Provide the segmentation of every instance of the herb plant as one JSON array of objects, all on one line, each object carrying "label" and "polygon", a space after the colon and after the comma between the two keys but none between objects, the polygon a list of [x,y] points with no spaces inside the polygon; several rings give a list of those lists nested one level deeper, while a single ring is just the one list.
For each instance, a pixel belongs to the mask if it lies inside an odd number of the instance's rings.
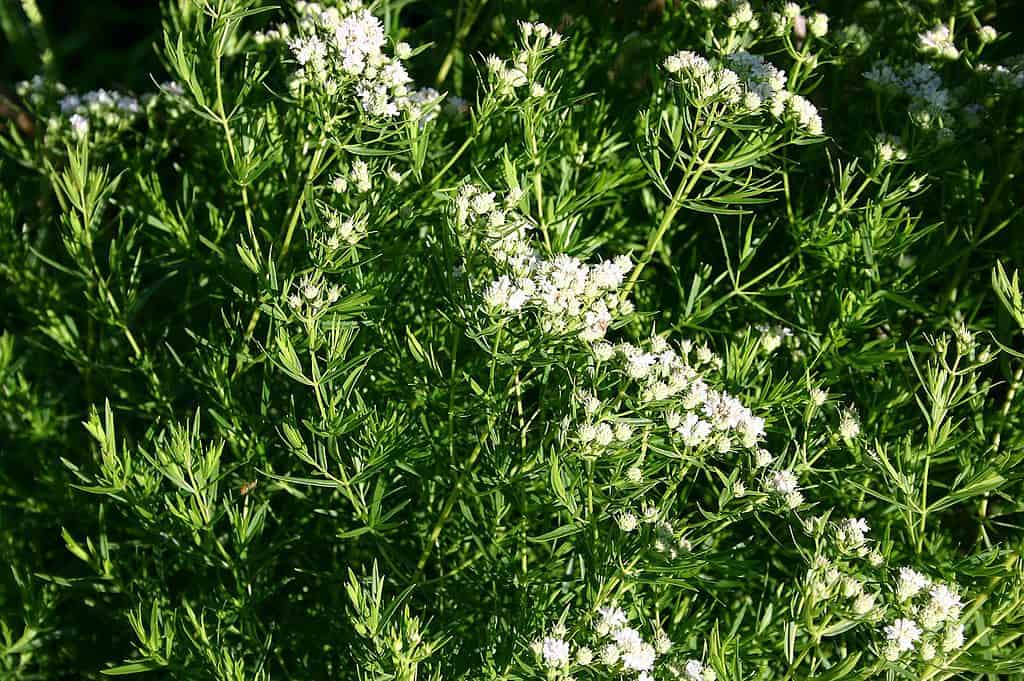
[{"label": "herb plant", "polygon": [[1024,150],[1024,61],[1009,0],[796,3],[694,0],[652,2],[163,0],[157,72],[134,73],[130,58],[101,90],[79,83],[36,0],[21,0],[0,13],[13,62],[33,67],[3,100],[0,151],[0,557],[0,679],[100,678],[136,674],[183,680],[356,679],[594,679],[718,681],[1024,679],[1024,400],[1021,155]]}]

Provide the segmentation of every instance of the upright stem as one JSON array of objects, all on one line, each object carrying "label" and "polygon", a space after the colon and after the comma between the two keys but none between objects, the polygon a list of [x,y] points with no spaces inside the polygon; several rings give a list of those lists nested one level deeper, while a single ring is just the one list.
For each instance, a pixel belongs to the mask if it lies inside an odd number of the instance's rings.
[{"label": "upright stem", "polygon": [[490,436],[491,431],[496,421],[496,417],[492,415],[488,419],[484,432],[478,441],[466,463],[459,475],[454,486],[447,497],[440,513],[432,528],[426,545],[417,563],[415,575],[413,581],[418,581],[422,575],[423,570],[432,552],[434,545],[438,540],[444,526],[448,520],[468,477],[473,470],[485,443]]},{"label": "upright stem", "polygon": [[693,167],[697,161],[696,154],[691,161],[683,180],[677,188],[669,204],[657,229],[652,234],[635,268],[624,289],[622,296],[628,295],[636,283],[644,267],[649,262],[683,203],[709,165],[711,158],[724,137],[726,131],[722,130],[716,137],[705,156],[699,162],[699,164],[694,171]]}]

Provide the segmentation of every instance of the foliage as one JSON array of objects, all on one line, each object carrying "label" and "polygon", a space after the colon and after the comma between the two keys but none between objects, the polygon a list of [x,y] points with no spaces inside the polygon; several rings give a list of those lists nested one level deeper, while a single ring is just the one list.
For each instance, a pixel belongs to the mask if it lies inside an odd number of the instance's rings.
[{"label": "foliage", "polygon": [[[644,3],[352,1],[274,4],[263,0],[164,0],[159,28],[122,52],[107,46],[76,79],[68,66],[84,33],[61,33],[62,18],[30,0],[2,5],[0,23],[25,80],[0,102],[7,125],[0,139],[0,558],[0,679],[89,678],[146,673],[184,679],[480,679],[1024,679],[1024,563],[1022,559],[1024,295],[1020,286],[1024,69],[1010,2],[836,2],[825,6],[692,0]],[[155,42],[158,65],[132,62]],[[114,63],[122,74],[92,91]]]}]

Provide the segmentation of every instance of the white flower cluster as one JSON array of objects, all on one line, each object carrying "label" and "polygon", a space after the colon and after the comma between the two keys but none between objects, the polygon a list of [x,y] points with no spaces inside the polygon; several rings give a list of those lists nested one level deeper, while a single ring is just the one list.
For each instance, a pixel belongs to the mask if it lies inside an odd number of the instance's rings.
[{"label": "white flower cluster", "polygon": [[883,658],[893,662],[904,657],[908,652],[915,651],[921,660],[927,662],[942,654],[948,654],[962,647],[964,640],[964,627],[960,620],[963,608],[963,604],[955,586],[938,582],[908,567],[901,567],[898,572],[897,584],[895,589],[897,616],[882,628],[886,642],[882,649]]},{"label": "white flower cluster", "polygon": [[960,54],[953,41],[953,36],[948,26],[942,23],[928,30],[918,34],[918,50],[925,54],[948,60],[957,60]]},{"label": "white flower cluster", "polygon": [[510,191],[501,203],[497,200],[495,192],[486,192],[470,183],[461,187],[455,199],[455,224],[460,232],[481,238],[489,255],[498,263],[507,266],[519,277],[525,276],[538,257],[529,240],[529,232],[531,225],[525,216],[515,209],[523,195],[520,189]]},{"label": "white flower cluster", "polygon": [[816,108],[805,98],[786,89],[786,73],[760,56],[741,50],[725,57],[726,62],[739,76],[743,82],[745,90],[744,105],[750,110],[757,110],[763,107],[775,118],[793,121],[799,128],[812,135],[820,135],[823,131],[822,121]]},{"label": "white flower cluster", "polygon": [[754,327],[758,332],[760,336],[760,344],[765,353],[770,354],[774,352],[785,343],[791,344],[792,346],[799,347],[799,338],[795,336],[793,330],[789,327],[778,325],[773,325],[759,324]]},{"label": "white flower cluster", "polygon": [[[596,629],[599,634],[608,640],[602,648],[599,656],[602,662],[611,667],[620,667],[624,673],[637,672],[640,680],[649,679],[659,653],[655,646],[643,638],[638,630],[628,626],[623,612],[619,608],[607,607],[600,610],[600,617]],[[667,653],[670,642],[663,650]]]},{"label": "white flower cluster", "polygon": [[131,123],[143,111],[139,102],[134,96],[113,90],[95,90],[81,94],[70,92],[62,83],[50,82],[41,76],[37,76],[30,81],[19,82],[15,88],[17,94],[37,108],[44,108],[48,96],[55,95],[59,97],[58,104],[60,114],[57,125],[62,128],[68,126],[76,137],[84,137],[89,131],[90,127],[104,127],[117,128]]},{"label": "white flower cluster", "polygon": [[839,433],[843,440],[849,443],[856,439],[861,434],[861,428],[859,419],[856,410],[852,407],[841,410],[838,426]]},{"label": "white flower cluster", "polygon": [[677,537],[676,530],[671,521],[660,519],[656,508],[647,504],[642,511],[640,520],[632,512],[625,512],[618,516],[617,521],[619,528],[625,532],[632,532],[640,526],[640,521],[653,527],[653,539],[652,546],[654,550],[667,556],[670,560],[674,560],[681,554],[690,553],[693,544],[687,539]]},{"label": "white flower cluster", "polygon": [[805,594],[812,603],[826,603],[838,609],[841,616],[863,620],[878,617],[877,604],[878,595],[866,589],[864,579],[858,577],[852,566],[840,561],[834,562],[823,556],[817,556],[813,561],[805,577]]},{"label": "white flower cluster", "polygon": [[867,551],[866,544],[866,536],[869,530],[869,526],[867,522],[864,518],[848,518],[841,521],[836,524],[836,537],[841,548],[847,551],[856,553],[860,555],[866,555]]},{"label": "white flower cluster", "polygon": [[748,97],[756,97],[746,106],[752,110],[757,109],[764,103],[777,115],[781,115],[784,107],[784,93],[786,89],[786,73],[765,60],[761,56],[753,54],[744,50],[740,50],[725,57],[726,62],[732,70],[738,74],[744,82]]},{"label": "white flower cluster", "polygon": [[767,482],[768,489],[775,493],[788,508],[795,509],[804,503],[804,496],[800,489],[797,476],[791,471],[785,469],[781,469],[770,473]]},{"label": "white flower cluster", "polygon": [[713,669],[707,666],[699,660],[693,659],[689,659],[684,666],[681,675],[677,674],[677,678],[683,678],[689,681],[715,681],[717,675]]},{"label": "white flower cluster", "polygon": [[1005,65],[1001,64],[995,65],[980,63],[975,66],[975,71],[987,79],[994,90],[1004,92],[1024,89],[1024,59],[1019,59]]},{"label": "white flower cluster", "polygon": [[772,13],[771,23],[777,35],[780,35],[791,29],[798,41],[802,41],[809,34],[816,38],[822,38],[827,34],[829,26],[829,19],[826,13],[816,12],[809,17],[803,14],[801,6],[794,2],[786,2],[781,12]]},{"label": "white flower cluster", "polygon": [[307,83],[329,94],[336,94],[349,87],[353,89],[364,111],[375,117],[395,117],[405,110],[415,117],[426,115],[438,106],[438,98],[425,91],[414,95],[410,90],[411,79],[402,61],[411,55],[411,48],[403,43],[396,45],[394,58],[384,52],[388,41],[383,25],[360,0],[347,0],[336,7],[326,7],[318,3],[300,1],[296,5],[298,19],[294,28],[285,25],[257,36],[259,42],[275,41],[286,43],[298,65],[296,83]]},{"label": "white flower cluster", "polygon": [[875,136],[873,143],[873,150],[874,156],[879,164],[885,164],[904,161],[908,158],[908,153],[899,136],[882,133]]},{"label": "white flower cluster", "polygon": [[73,133],[78,136],[85,136],[92,125],[100,124],[106,127],[114,128],[129,123],[136,118],[141,111],[140,103],[135,97],[115,91],[100,89],[82,95],[68,94],[59,102],[61,114],[67,118]]},{"label": "white flower cluster", "polygon": [[491,281],[483,288],[482,300],[486,313],[503,317],[522,315],[527,310],[536,313],[543,332],[555,334],[577,333],[582,340],[592,342],[602,339],[615,319],[633,313],[632,302],[621,297],[621,290],[632,267],[629,257],[624,255],[590,265],[563,253],[549,260],[540,257],[529,240],[530,222],[514,208],[522,196],[520,191],[510,192],[501,203],[493,192],[486,192],[472,185],[464,185],[455,199],[455,223],[460,232],[481,240],[489,256],[506,272]]},{"label": "white flower cluster", "polygon": [[666,57],[663,66],[666,71],[677,79],[697,105],[702,106],[713,101],[723,101],[732,106],[740,104],[743,93],[739,77],[734,71],[711,62],[704,57],[692,51],[683,50]]},{"label": "white flower cluster", "polygon": [[625,342],[616,345],[602,344],[595,348],[595,356],[602,361],[617,360],[624,374],[640,384],[639,400],[643,403],[659,402],[676,398],[665,410],[665,419],[669,429],[685,446],[695,448],[710,444],[723,453],[731,450],[737,441],[747,448],[753,448],[764,434],[764,419],[755,415],[735,397],[710,387],[700,373],[708,368],[720,366],[720,361],[706,345],[695,347],[691,341],[685,340],[675,350],[664,337],[654,336],[644,347]]},{"label": "white flower cluster", "polygon": [[[735,397],[708,384],[709,372],[721,366],[721,360],[705,345],[696,346],[686,339],[673,349],[665,338],[656,335],[644,344],[600,342],[593,346],[594,359],[637,386],[635,390],[624,389],[624,384],[615,382],[615,396],[603,402],[597,395],[587,392],[577,395],[576,402],[583,417],[575,424],[568,416],[563,423],[564,432],[578,447],[582,456],[599,457],[611,452],[631,452],[629,445],[634,434],[633,426],[618,415],[633,412],[646,418],[645,436],[663,438],[695,453],[715,452],[722,455],[742,447],[749,452],[751,483],[760,480],[759,486],[789,508],[795,508],[805,502],[795,474],[787,470],[755,472],[769,467],[774,460],[772,454],[757,445],[765,434],[765,420]],[[673,557],[690,549],[689,542],[677,539],[670,523],[660,522],[650,509],[644,511],[643,522],[656,523],[656,549]],[[620,529],[631,532],[638,527],[638,522],[631,512],[618,517]],[[626,469],[627,482],[636,483],[644,478],[638,463]],[[731,488],[732,496],[738,499],[747,495],[747,482],[738,479]]]},{"label": "white flower cluster", "polygon": [[946,111],[953,105],[953,98],[950,92],[944,87],[940,75],[929,64],[917,63],[895,67],[883,61],[875,63],[871,69],[863,74],[872,86],[879,90],[901,93],[911,99],[911,109],[923,110],[938,113]]},{"label": "white flower cluster", "polygon": [[827,514],[805,520],[805,528],[809,533],[826,538],[818,545],[825,551],[813,559],[804,579],[804,593],[811,603],[823,605],[826,616],[857,620],[874,620],[880,618],[884,611],[878,604],[881,594],[868,589],[868,585],[877,583],[880,577],[876,570],[884,566],[884,558],[877,550],[869,548],[869,527],[866,519],[852,517],[829,523]]},{"label": "white flower cluster", "polygon": [[535,22],[521,21],[519,24],[520,31],[527,49],[536,50],[543,50],[549,48],[555,48],[561,45],[563,39],[562,35],[545,24],[541,22]]},{"label": "white flower cluster", "polygon": [[726,20],[726,24],[730,29],[744,28],[750,31],[755,31],[760,27],[760,23],[753,11],[751,4],[745,0],[739,0],[733,3],[732,10]]},{"label": "white flower cluster", "polygon": [[142,113],[145,107],[154,99],[161,96],[171,99],[181,98],[185,93],[177,82],[163,82],[156,93],[146,93],[140,98],[114,90],[99,89],[80,94],[70,91],[60,82],[46,80],[42,75],[36,75],[32,80],[19,82],[16,86],[16,93],[40,112],[51,107],[55,99],[59,115],[50,119],[48,125],[55,130],[69,130],[74,137],[83,138],[92,130],[119,130],[131,125]]},{"label": "white flower cluster", "polygon": [[295,283],[293,293],[287,297],[288,306],[302,319],[311,319],[317,317],[340,298],[341,291],[338,285],[326,286],[319,272],[305,275]]},{"label": "white flower cluster", "polygon": [[577,332],[582,340],[592,342],[602,339],[615,319],[633,312],[631,303],[620,300],[620,290],[633,265],[627,255],[589,265],[574,257],[562,254],[551,260],[534,258],[528,261],[526,269],[514,279],[504,274],[489,285],[482,295],[488,313],[499,315],[517,315],[527,308],[536,311],[542,331],[557,334]]},{"label": "white flower cluster", "polygon": [[489,55],[484,60],[484,65],[493,78],[493,83],[498,94],[502,96],[511,96],[517,89],[530,84],[529,94],[534,97],[541,97],[547,92],[536,77],[536,73],[531,68],[531,64],[535,67],[540,59],[546,54],[562,44],[562,35],[543,23],[523,22],[518,23],[522,39],[522,49],[518,50],[511,60],[507,61],[496,55]]},{"label": "white flower cluster", "polygon": [[715,681],[717,674],[699,660],[691,659],[680,665],[664,658],[674,646],[664,631],[656,631],[651,640],[646,640],[639,630],[630,626],[626,613],[615,605],[599,607],[592,630],[585,629],[581,634],[589,645],[578,645],[574,651],[572,643],[568,640],[565,626],[560,623],[552,627],[550,633],[532,644],[533,653],[553,677],[567,678],[571,671],[580,668],[598,668],[635,681],[653,681],[655,669],[663,669],[667,677],[688,681]]},{"label": "white flower cluster", "polygon": [[702,56],[690,51],[681,51],[669,56],[664,63],[664,68],[679,80],[695,103],[701,105],[714,101],[722,101],[734,110],[752,113],[764,110],[780,121],[791,122],[804,132],[811,135],[820,135],[823,131],[822,121],[815,107],[805,98],[786,89],[786,73],[759,56],[741,50],[725,57],[725,66],[714,64]]},{"label": "white flower cluster", "polygon": [[360,242],[367,235],[367,221],[364,215],[346,215],[336,210],[327,208],[325,212],[326,229],[323,238],[323,243],[330,252],[338,251],[343,244],[352,246]]}]

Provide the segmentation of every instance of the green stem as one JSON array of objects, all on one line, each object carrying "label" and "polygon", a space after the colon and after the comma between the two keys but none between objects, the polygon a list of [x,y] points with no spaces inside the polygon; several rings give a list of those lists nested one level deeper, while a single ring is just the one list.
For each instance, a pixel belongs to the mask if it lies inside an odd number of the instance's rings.
[{"label": "green stem", "polygon": [[651,259],[676,215],[681,208],[686,198],[708,167],[711,159],[725,135],[724,129],[717,136],[707,152],[695,170],[691,170],[696,160],[696,155],[687,171],[688,178],[678,186],[657,229],[652,234],[635,268],[622,293],[623,298],[628,295],[635,285],[643,269]]},{"label": "green stem", "polygon": [[493,427],[497,419],[493,415],[489,418],[484,432],[478,441],[448,496],[436,521],[432,528],[426,545],[417,563],[416,572],[413,581],[418,582],[435,545],[439,538],[444,526],[448,520],[468,477],[473,470],[485,443],[490,436]]}]

